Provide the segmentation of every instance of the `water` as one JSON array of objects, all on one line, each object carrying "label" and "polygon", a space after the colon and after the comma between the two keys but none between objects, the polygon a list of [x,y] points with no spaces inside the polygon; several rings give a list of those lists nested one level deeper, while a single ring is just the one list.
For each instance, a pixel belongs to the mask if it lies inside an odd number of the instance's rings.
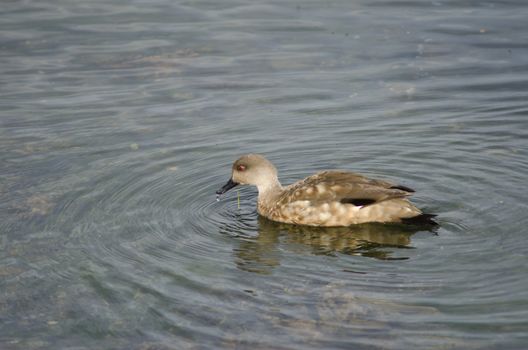
[{"label": "water", "polygon": [[[527,215],[528,127],[528,5],[523,1],[245,1],[75,1],[51,0],[46,2],[3,1],[0,18],[0,348],[5,349],[427,349],[523,349],[528,343]],[[413,200],[420,208],[439,215],[440,228],[435,231],[379,225],[324,230],[280,225],[257,217],[254,188],[241,188],[239,209],[235,190],[215,201],[215,191],[227,181],[232,161],[245,152],[262,152],[278,166],[282,183],[289,183],[321,169],[341,168],[393,180],[418,190]]]}]

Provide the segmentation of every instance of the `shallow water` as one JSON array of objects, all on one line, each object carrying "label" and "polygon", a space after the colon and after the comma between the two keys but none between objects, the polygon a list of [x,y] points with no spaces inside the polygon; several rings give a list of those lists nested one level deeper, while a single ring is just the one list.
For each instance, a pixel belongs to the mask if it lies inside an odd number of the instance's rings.
[{"label": "shallow water", "polygon": [[[352,349],[503,349],[524,348],[528,342],[528,233],[526,177],[528,169],[528,4],[523,1],[246,1],[90,1],[85,3],[53,0],[45,2],[3,1],[0,19],[0,348],[5,349]],[[215,192],[228,178],[232,160],[246,152],[264,153],[278,166],[282,183],[289,183],[322,169],[341,168],[393,180],[418,190],[413,201],[426,211],[439,214],[440,228],[434,231],[385,225],[369,225],[325,230],[277,224],[256,216],[254,188],[240,188],[240,209],[234,190],[215,202]]]}]

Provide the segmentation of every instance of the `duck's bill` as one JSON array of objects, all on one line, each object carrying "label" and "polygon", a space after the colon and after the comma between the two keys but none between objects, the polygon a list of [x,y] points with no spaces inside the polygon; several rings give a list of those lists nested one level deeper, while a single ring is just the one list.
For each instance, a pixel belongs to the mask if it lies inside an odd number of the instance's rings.
[{"label": "duck's bill", "polygon": [[240,184],[233,181],[231,180],[233,179],[229,179],[229,180],[222,188],[217,191],[216,192],[217,195],[220,195],[225,193],[231,189]]}]

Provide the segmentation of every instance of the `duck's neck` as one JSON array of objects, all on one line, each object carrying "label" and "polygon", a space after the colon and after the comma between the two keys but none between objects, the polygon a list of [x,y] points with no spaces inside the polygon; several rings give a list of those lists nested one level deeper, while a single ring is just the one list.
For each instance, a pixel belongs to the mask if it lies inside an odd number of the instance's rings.
[{"label": "duck's neck", "polygon": [[283,188],[278,179],[279,178],[274,177],[268,181],[258,184],[257,186],[259,194],[258,195],[258,209],[261,214],[266,215],[266,212],[270,209],[282,192]]}]

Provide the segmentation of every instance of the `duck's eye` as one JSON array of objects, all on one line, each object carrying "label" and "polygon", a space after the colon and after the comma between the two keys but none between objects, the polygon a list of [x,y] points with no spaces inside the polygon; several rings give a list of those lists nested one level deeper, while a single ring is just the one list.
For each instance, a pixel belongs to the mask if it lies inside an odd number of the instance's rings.
[{"label": "duck's eye", "polygon": [[246,170],[246,166],[241,164],[242,165],[238,165],[236,169],[238,170],[236,171],[244,171]]}]

